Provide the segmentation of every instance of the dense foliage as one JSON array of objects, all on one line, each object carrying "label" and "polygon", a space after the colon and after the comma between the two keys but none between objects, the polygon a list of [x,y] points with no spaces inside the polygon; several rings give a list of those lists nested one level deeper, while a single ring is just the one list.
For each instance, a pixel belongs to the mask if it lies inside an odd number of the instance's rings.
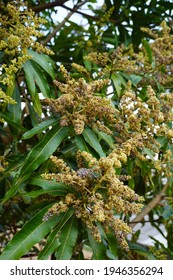
[{"label": "dense foliage", "polygon": [[[173,130],[172,126],[173,116],[172,110],[173,104],[173,37],[171,27],[171,16],[172,4],[165,1],[124,1],[106,1],[101,8],[95,9],[91,6],[95,1],[74,2],[74,8],[65,7],[65,1],[0,1],[0,70],[0,197],[1,201],[0,212],[0,259],[19,259],[24,256],[35,256],[39,259],[83,259],[88,258],[87,250],[92,259],[173,259],[172,233],[173,229],[173,183],[172,179],[173,165]],[[137,242],[141,231],[133,232],[134,226],[140,222],[145,224],[145,215],[148,215],[151,223],[167,241],[167,247],[152,237],[154,246],[143,246]],[[51,17],[60,6],[70,11],[64,20],[56,25]],[[69,19],[75,12],[87,19],[87,26],[79,25]],[[93,15],[88,15],[80,9],[84,4],[88,4],[89,9],[93,11]],[[166,231],[166,236],[159,226],[164,224]],[[132,220],[132,213],[137,215]]]}]

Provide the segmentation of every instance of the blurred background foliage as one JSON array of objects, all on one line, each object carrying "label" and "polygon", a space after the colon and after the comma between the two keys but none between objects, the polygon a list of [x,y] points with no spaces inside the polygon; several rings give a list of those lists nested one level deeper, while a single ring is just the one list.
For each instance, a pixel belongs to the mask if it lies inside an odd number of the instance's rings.
[{"label": "blurred background foliage", "polygon": [[[73,79],[83,78],[87,81],[110,78],[109,88],[105,85],[96,93],[102,97],[111,97],[113,106],[118,109],[122,97],[128,86],[128,81],[131,80],[131,89],[136,92],[144,103],[147,99],[147,86],[151,85],[155,91],[158,99],[163,92],[171,93],[173,85],[172,74],[173,70],[172,17],[173,5],[172,1],[159,1],[155,0],[143,1],[132,0],[126,1],[121,0],[109,1],[69,1],[65,0],[53,1],[11,1],[0,1],[1,20],[0,25],[0,91],[0,197],[1,201],[0,212],[0,250],[2,259],[17,259],[23,256],[31,257],[36,255],[41,259],[53,258],[80,259],[85,258],[84,251],[93,252],[93,258],[104,259],[173,259],[173,243],[172,239],[173,225],[173,186],[172,175],[164,182],[162,170],[158,171],[153,164],[154,152],[146,147],[145,154],[152,160],[147,162],[136,159],[134,155],[130,156],[126,164],[120,172],[132,176],[127,185],[138,194],[144,196],[145,200],[146,210],[132,222],[145,224],[144,217],[148,214],[150,222],[166,240],[166,246],[154,238],[152,248],[138,243],[139,231],[134,234],[129,242],[129,251],[122,250],[113,235],[103,236],[103,243],[98,244],[78,221],[78,228],[82,229],[77,235],[76,221],[71,225],[73,214],[70,210],[43,223],[42,219],[52,204],[60,197],[68,194],[68,188],[39,177],[43,173],[49,173],[53,168],[49,157],[54,154],[64,159],[69,166],[75,169],[76,165],[74,158],[77,150],[89,151],[92,155],[98,157],[98,152],[97,144],[101,146],[106,155],[111,151],[110,144],[122,139],[120,127],[111,139],[103,134],[97,135],[97,140],[95,145],[92,137],[88,140],[81,138],[77,145],[73,138],[75,131],[66,132],[65,127],[58,126],[60,116],[47,107],[42,99],[50,98],[55,99],[61,95],[61,91],[52,83],[55,79],[61,82],[66,82],[59,65],[63,64]],[[172,120],[167,123],[170,135],[157,136],[157,140],[160,144],[158,160],[162,161],[167,150],[172,150]],[[66,231],[71,228],[73,234],[67,242],[66,254],[62,256],[58,252],[58,248],[62,249]],[[162,109],[163,116],[172,110],[172,101]],[[26,243],[27,251],[19,244],[22,237],[24,241],[28,235],[30,243]],[[84,66],[89,75],[79,70],[73,63]],[[27,8],[46,21],[39,21],[32,13],[28,15]],[[122,213],[121,219],[129,223],[131,217]],[[92,58],[91,53],[102,54],[101,59]],[[172,172],[172,163],[170,158],[166,165]],[[7,10],[9,3],[13,6],[15,10]],[[162,223],[165,227],[165,233],[160,230]],[[36,238],[34,234],[35,229],[39,230]],[[156,33],[160,34],[160,38],[154,37]],[[144,28],[153,29],[153,33]],[[104,62],[106,52],[108,60]],[[63,11],[67,15],[62,17]],[[78,15],[78,22],[74,16]],[[63,233],[59,239],[59,232]]]}]

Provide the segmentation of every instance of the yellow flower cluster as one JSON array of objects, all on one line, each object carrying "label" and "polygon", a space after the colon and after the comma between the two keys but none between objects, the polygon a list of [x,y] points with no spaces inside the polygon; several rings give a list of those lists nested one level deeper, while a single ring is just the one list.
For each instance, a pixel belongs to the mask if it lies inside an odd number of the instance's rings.
[{"label": "yellow flower cluster", "polygon": [[[89,41],[88,38],[86,44],[85,48],[89,50],[92,50],[92,47],[97,45],[98,46],[102,44],[102,41],[103,35],[105,31],[105,27],[109,22],[109,20],[113,12],[114,8],[115,7],[111,7],[108,11],[105,10],[100,19],[100,20],[97,21],[97,23],[96,25],[94,21],[89,27]],[[81,46],[82,46],[86,39],[84,37],[84,39]],[[103,7],[102,7],[103,9],[105,8]],[[86,30],[85,31],[86,33]]]},{"label": "yellow flower cluster", "polygon": [[167,260],[168,258],[166,253],[164,249],[163,248],[157,249],[159,248],[155,248],[150,246],[149,249],[150,252],[154,255],[157,260]]},{"label": "yellow flower cluster", "polygon": [[[127,234],[131,232],[131,229],[122,220],[115,216],[121,213],[127,214],[130,213],[137,213],[141,210],[143,198],[139,196],[122,181],[120,176],[116,176],[116,168],[127,162],[127,157],[122,148],[118,150],[113,150],[108,157],[97,159],[87,152],[77,152],[78,170],[75,171],[69,168],[64,161],[53,156],[51,158],[57,168],[57,173],[43,174],[43,177],[49,180],[55,179],[58,182],[62,182],[66,185],[71,186],[72,192],[66,195],[66,197],[52,207],[45,216],[44,219],[48,219],[50,216],[58,214],[65,211],[70,207],[74,208],[76,216],[83,221],[87,227],[91,229],[93,235],[98,242],[102,241],[98,226],[100,222],[105,232],[113,231],[116,237],[124,249],[129,249],[125,238]],[[127,175],[123,179],[129,178]]]},{"label": "yellow flower cluster", "polygon": [[0,173],[3,172],[8,165],[8,162],[6,161],[4,156],[0,156]]},{"label": "yellow flower cluster", "polygon": [[[43,52],[47,54],[52,54],[52,52],[46,48],[39,43],[35,39],[43,35],[37,30],[40,25],[46,21],[35,16],[33,11],[27,9],[25,2],[21,0],[16,1],[8,1],[7,5],[0,3],[0,50],[4,55],[4,61],[8,62],[1,64],[2,69],[2,73],[0,76],[0,83],[6,85],[10,88],[12,88],[14,84],[14,76],[21,68],[23,63],[24,63],[31,57],[27,54],[27,50],[30,48]],[[13,104],[15,102],[1,90],[0,95],[1,105],[9,103]]]},{"label": "yellow flower cluster", "polygon": [[[173,104],[173,100],[172,93],[167,93],[161,94],[159,99],[153,89],[149,85],[146,94],[146,100],[145,102],[131,90],[129,82],[128,87],[124,93],[120,101],[119,106],[120,111],[121,115],[121,125],[124,125],[124,129],[122,129],[119,136],[121,137],[121,144],[126,150],[126,154],[135,156],[141,160],[146,161],[147,159],[145,151],[146,148],[153,152],[153,155],[159,154],[160,146],[159,142],[157,140],[157,136],[163,136],[166,138],[172,143],[173,135],[173,129],[170,128],[169,125],[173,120],[173,114],[172,110]],[[171,176],[170,167],[173,162],[172,153],[169,149],[165,154],[162,160],[153,160],[153,164],[154,168],[160,172],[162,169],[162,174],[166,177]]]},{"label": "yellow flower cluster", "polygon": [[2,101],[3,103],[7,104],[15,104],[15,102],[11,97],[6,95],[4,91],[0,88],[0,105]]},{"label": "yellow flower cluster", "polygon": [[168,27],[164,20],[161,24],[159,31],[154,30],[154,31],[147,28],[142,28],[143,31],[155,39],[150,43],[146,42],[139,48],[139,52],[135,53],[132,44],[127,47],[122,45],[115,49],[111,54],[105,53],[101,53],[92,52],[87,55],[86,59],[99,65],[105,66],[99,75],[107,74],[108,75],[113,72],[122,71],[128,74],[128,75],[133,74],[139,75],[142,78],[139,85],[143,86],[149,84],[153,87],[157,87],[158,84],[169,87],[173,87],[171,85],[173,81],[173,69],[172,65],[173,61],[173,36],[171,33],[171,28]]},{"label": "yellow flower cluster", "polygon": [[111,134],[111,128],[115,121],[115,108],[111,104],[110,100],[106,98],[95,95],[101,88],[109,83],[109,79],[105,79],[95,80],[87,83],[84,78],[79,78],[78,80],[72,79],[63,65],[60,68],[67,83],[62,83],[58,81],[54,81],[55,85],[59,88],[61,92],[61,96],[55,100],[53,99],[45,99],[43,102],[51,108],[55,114],[60,114],[61,118],[60,123],[61,126],[73,126],[76,134],[80,134],[83,132],[85,125],[89,125],[91,127],[96,127]]},{"label": "yellow flower cluster", "polygon": [[[57,182],[62,182],[72,188],[72,192],[47,212],[46,217],[66,211],[71,205],[75,210],[76,216],[81,219],[92,232],[97,241],[101,241],[100,231],[97,226],[100,222],[105,232],[113,231],[123,248],[128,248],[125,237],[130,231],[128,225],[114,215],[122,213],[127,214],[139,212],[142,206],[139,202],[143,200],[131,189],[124,182],[131,178],[125,175],[117,175],[116,170],[126,165],[128,156],[144,161],[152,162],[154,168],[163,178],[171,176],[171,167],[173,163],[172,150],[167,150],[164,154],[162,158],[154,159],[151,157],[159,153],[160,145],[156,138],[159,136],[164,136],[172,143],[173,134],[171,129],[168,124],[173,121],[173,115],[172,111],[173,101],[172,93],[164,93],[157,97],[155,91],[149,85],[146,94],[145,102],[137,95],[133,92],[130,81],[120,101],[116,123],[114,113],[109,120],[115,130],[116,138],[115,148],[109,155],[98,160],[89,153],[84,151],[77,153],[78,170],[72,170],[63,160],[52,156],[51,158],[59,172],[42,175],[49,180],[56,179]],[[66,125],[69,125],[69,115],[74,113],[73,109],[79,108],[80,103],[79,117],[83,120],[88,121],[82,115],[87,116],[87,110],[86,100],[91,102],[90,107],[95,96],[89,93],[92,86],[98,87],[99,81],[96,84],[87,84],[83,79],[78,81],[71,80],[66,70],[62,67],[67,82],[64,84],[57,82],[63,94],[59,99],[53,101],[49,100],[50,106],[56,112],[63,113],[61,121],[67,121]],[[97,111],[97,115],[101,118],[104,114],[104,110],[102,107],[102,111]],[[90,99],[81,99],[81,95],[85,97],[90,96]],[[146,149],[151,152],[148,159]],[[70,124],[74,124],[74,114],[73,119]],[[61,105],[60,111],[56,107]],[[61,104],[58,100],[64,100]],[[87,124],[93,125],[93,123],[87,122]],[[75,125],[76,133],[79,133]],[[69,106],[65,107],[67,101]],[[92,111],[88,116],[91,117]],[[70,89],[69,85],[73,85]]]},{"label": "yellow flower cluster", "polygon": [[[127,157],[130,161],[134,159],[136,168],[140,162],[144,161],[148,163],[150,168],[154,170],[152,176],[156,171],[162,178],[166,178],[172,175],[171,168],[173,161],[172,150],[167,150],[162,157],[158,157],[160,150],[160,144],[157,137],[163,137],[172,145],[173,134],[173,130],[170,125],[173,120],[173,115],[172,111],[173,103],[173,95],[168,91],[157,95],[153,87],[147,85],[146,89],[145,96],[141,96],[139,91],[134,92],[132,88],[131,82],[128,82],[125,90],[121,97],[116,110],[108,98],[102,98],[96,94],[104,85],[108,84],[109,81],[104,79],[86,82],[83,78],[76,80],[71,77],[65,68],[61,65],[61,69],[66,83],[55,81],[62,95],[55,100],[49,99],[44,100],[44,103],[48,105],[55,113],[61,116],[60,122],[61,126],[73,126],[76,134],[81,134],[86,124],[93,128],[97,128],[111,135],[115,142],[115,149],[106,157],[97,159],[87,152],[78,152],[76,156],[78,166],[78,170],[71,169],[63,160],[52,156],[52,160],[58,169],[57,173],[44,174],[43,176],[49,180],[56,179],[57,182],[62,182],[71,187],[72,192],[50,209],[44,218],[66,211],[70,207],[74,207],[76,216],[81,219],[86,226],[91,229],[93,235],[97,241],[101,241],[101,238],[98,225],[100,222],[106,234],[112,230],[123,248],[128,248],[125,236],[131,231],[127,224],[115,215],[123,214],[138,213],[143,205],[139,203],[143,200],[125,183],[130,177],[126,175],[117,175],[116,170],[120,169],[127,166]],[[143,54],[138,54],[138,60],[133,59],[129,61],[129,57],[124,57],[121,47],[116,50],[112,61],[108,54],[101,54],[91,53],[88,57],[101,66],[105,64],[104,74],[109,72],[111,68],[119,67],[129,73],[146,73],[151,70],[149,64],[147,55],[142,48]],[[88,78],[88,74],[81,66],[73,65],[79,72],[84,73]],[[166,36],[167,32],[162,24],[162,35]],[[135,55],[131,49],[131,54],[134,59]],[[110,68],[107,66],[111,64]]]}]

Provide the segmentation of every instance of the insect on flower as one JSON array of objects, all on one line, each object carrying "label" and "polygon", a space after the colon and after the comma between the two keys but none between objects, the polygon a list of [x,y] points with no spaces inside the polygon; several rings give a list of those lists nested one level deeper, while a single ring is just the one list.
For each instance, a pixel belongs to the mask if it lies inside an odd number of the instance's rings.
[{"label": "insect on flower", "polygon": [[91,169],[84,168],[80,168],[77,172],[77,175],[83,178],[97,179],[98,178],[98,174],[97,174]]}]

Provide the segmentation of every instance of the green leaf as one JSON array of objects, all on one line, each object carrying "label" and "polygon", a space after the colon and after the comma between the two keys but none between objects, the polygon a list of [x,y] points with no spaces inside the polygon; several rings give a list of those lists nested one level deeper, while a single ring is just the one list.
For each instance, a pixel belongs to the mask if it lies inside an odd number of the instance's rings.
[{"label": "green leaf", "polygon": [[39,119],[36,113],[34,108],[33,107],[32,103],[30,103],[32,104],[28,103],[28,106],[30,118],[32,126],[34,127],[39,124]]},{"label": "green leaf", "polygon": [[23,64],[23,68],[25,73],[26,80],[29,91],[33,97],[35,95],[36,87],[34,79],[33,70],[33,68],[29,60],[27,61]]},{"label": "green leaf", "polygon": [[87,144],[83,138],[83,136],[81,135],[75,135],[75,141],[77,148],[81,151],[85,151],[90,152],[89,149],[88,145]]},{"label": "green leaf", "polygon": [[126,73],[122,73],[122,77],[123,75],[126,79],[131,81],[132,83],[133,86],[134,84],[135,88],[138,84],[143,78],[142,76],[136,75],[135,74],[127,75]]},{"label": "green leaf", "polygon": [[40,89],[42,94],[43,94],[44,97],[50,97],[50,91],[49,84],[43,72],[39,66],[35,62],[31,61],[32,66],[34,71],[33,73],[34,77],[36,83]]},{"label": "green leaf", "polygon": [[135,87],[136,86],[137,86],[139,82],[144,78],[138,75],[132,74],[128,77],[129,79]]},{"label": "green leaf", "polygon": [[128,158],[127,163],[127,167],[128,175],[132,176],[131,177],[128,181],[128,184],[130,188],[134,190],[135,184],[133,170],[133,163],[132,159]]},{"label": "green leaf", "polygon": [[9,124],[13,127],[22,131],[26,131],[26,130],[22,125],[21,126],[19,122],[17,122],[14,120],[13,119],[11,115],[11,114],[6,111],[7,112],[2,113],[1,111],[0,113],[0,117],[1,117]]},{"label": "green leaf", "polygon": [[91,72],[91,62],[88,60],[84,60],[84,64],[87,71]]},{"label": "green leaf", "polygon": [[98,136],[100,141],[100,139],[101,139],[105,141],[105,143],[106,141],[108,145],[113,149],[115,148],[114,142],[111,136],[104,132],[102,131],[97,130],[99,129],[94,128],[93,130]]},{"label": "green leaf", "polygon": [[107,236],[107,240],[109,245],[109,249],[112,255],[112,259],[118,259],[118,250],[117,241],[115,235],[112,234],[112,235]]},{"label": "green leaf", "polygon": [[12,174],[12,172],[16,170],[16,169],[19,170],[23,163],[26,157],[26,155],[24,154],[20,155],[21,154],[14,156],[14,154],[10,160],[10,157],[8,161],[9,165],[8,166],[3,173],[3,175]]},{"label": "green leaf", "polygon": [[16,83],[12,97],[16,102],[16,104],[9,104],[8,106],[8,110],[12,119],[14,122],[19,124],[20,126],[21,118],[21,101],[19,89],[17,85]]},{"label": "green leaf", "polygon": [[61,244],[59,241],[58,235],[57,237],[59,231],[58,226],[56,229],[52,231],[47,240],[46,246],[44,248],[39,254],[38,257],[39,260],[47,260],[51,254],[53,254],[55,251]]},{"label": "green leaf", "polygon": [[45,57],[45,55],[41,54],[39,54],[35,52],[32,50],[28,50],[28,54],[32,56],[31,60],[33,60],[38,64],[50,75],[53,80],[55,79],[55,73],[53,68],[50,62],[49,63]]},{"label": "green leaf", "polygon": [[163,220],[167,220],[171,218],[172,216],[173,218],[173,209],[169,204],[165,204],[164,206],[164,210],[162,214],[160,215],[165,219]]},{"label": "green leaf", "polygon": [[87,229],[88,237],[93,253],[92,259],[97,260],[103,260],[107,259],[106,252],[106,248],[103,244],[102,242],[97,242],[94,238],[92,234],[90,229],[88,227]]},{"label": "green leaf", "polygon": [[116,90],[118,97],[120,97],[122,88],[122,85],[126,86],[126,83],[124,79],[120,73],[114,73],[111,75],[111,79]]},{"label": "green leaf", "polygon": [[32,137],[36,134],[40,133],[45,130],[51,126],[52,126],[57,123],[58,120],[55,118],[52,118],[48,119],[40,123],[25,133],[23,134],[22,139],[28,139]]},{"label": "green leaf", "polygon": [[35,198],[41,195],[48,194],[46,195],[55,196],[64,196],[68,193],[62,190],[51,189],[49,190],[40,190],[29,192],[23,194],[24,197],[28,197]]},{"label": "green leaf", "polygon": [[54,151],[55,151],[67,134],[68,128],[66,127],[61,127],[57,124],[45,135],[41,142],[36,145],[30,152],[27,157],[23,167],[21,170],[20,175],[18,181],[22,180],[21,181],[25,180],[22,178],[26,177],[28,178],[33,171],[39,167],[42,163],[48,159],[50,155],[52,155]]},{"label": "green leaf", "polygon": [[70,220],[66,223],[61,232],[61,234],[59,238],[59,240],[61,243],[61,244],[58,248],[56,254],[55,252],[56,259],[61,260],[69,260],[71,257],[72,256],[74,247],[76,244],[78,234],[77,219],[75,216],[75,215],[72,216]]},{"label": "green leaf", "polygon": [[40,118],[42,115],[42,105],[40,100],[39,95],[37,91],[37,89],[36,89],[34,97],[32,100],[33,104],[33,109],[34,107],[35,111],[38,115]]},{"label": "green leaf", "polygon": [[141,171],[141,173],[142,177],[146,177],[146,175],[149,179],[151,185],[154,190],[156,186],[155,185],[152,178],[152,175],[150,165],[149,167],[148,162],[145,162],[140,160],[136,158],[136,165],[140,167]]},{"label": "green leaf", "polygon": [[164,136],[160,136],[156,138],[157,142],[160,144],[160,148],[166,149],[168,144],[168,139]]},{"label": "green leaf", "polygon": [[42,70],[38,64],[33,61],[30,60],[29,62],[29,60],[25,62],[23,66],[25,72],[27,84],[30,92],[31,92],[33,99],[37,91],[36,90],[35,83],[37,84],[40,89],[40,90],[44,97],[50,97],[50,89],[48,83],[44,74]]},{"label": "green leaf", "polygon": [[[159,244],[161,248],[164,249],[167,254],[170,255],[169,258],[170,259],[172,260],[173,258],[173,251],[171,250],[167,247],[165,247],[165,245],[161,242],[152,236],[149,236],[151,239],[155,241],[155,243],[157,246],[157,248]],[[172,237],[171,240],[172,242]]]},{"label": "green leaf", "polygon": [[67,145],[61,149],[61,153],[67,158],[71,158],[74,157],[77,151],[77,149],[76,145],[71,143],[72,144]]},{"label": "green leaf", "polygon": [[41,241],[60,220],[61,222],[62,216],[65,214],[57,216],[47,221],[43,221],[43,216],[44,216],[51,205],[50,205],[48,206],[47,206],[35,215],[30,221],[25,224],[23,228],[19,231],[7,245],[2,253],[0,257],[0,260],[16,260],[18,259],[29,251],[33,246],[35,244]]},{"label": "green leaf", "polygon": [[57,182],[52,180],[52,181],[44,179],[44,178],[38,175],[36,175],[31,177],[29,183],[32,185],[36,185],[41,187],[44,191],[48,191],[50,190],[59,192],[59,195],[62,196],[66,195],[67,193],[71,193],[75,191],[72,188],[72,187],[64,185],[64,183]]},{"label": "green leaf", "polygon": [[148,59],[150,64],[151,62],[151,65],[153,61],[153,57],[152,50],[149,43],[144,39],[142,39],[142,43],[147,53]]},{"label": "green leaf", "polygon": [[1,51],[0,52],[0,62],[2,62],[5,56],[5,53]]},{"label": "green leaf", "polygon": [[148,259],[151,260],[155,260],[155,258],[152,253],[151,253],[144,247],[138,244],[133,243],[129,242],[128,241],[129,248],[130,250],[134,250],[136,252],[140,255],[144,256]]},{"label": "green leaf", "polygon": [[154,160],[155,154],[153,151],[148,148],[144,148],[143,151],[144,149],[144,153],[150,157],[150,159]]},{"label": "green leaf", "polygon": [[15,181],[13,185],[10,190],[6,193],[4,200],[1,202],[3,203],[5,202],[15,194],[18,188],[21,183],[28,179],[28,178],[34,170],[38,168],[41,164],[49,158],[57,148],[65,137],[67,135],[68,129],[67,127],[61,127],[60,129],[59,125],[55,125],[44,137],[41,141],[41,142],[36,145],[30,152],[25,160],[22,168],[21,168],[19,176]]},{"label": "green leaf", "polygon": [[34,198],[44,194],[48,194],[54,196],[64,196],[69,193],[73,193],[74,191],[72,188],[72,187],[64,185],[64,183],[58,183],[54,181],[50,181],[45,179],[38,175],[35,176],[30,178],[32,179],[29,182],[29,184],[34,185],[40,186],[42,189],[29,192],[24,193],[23,196],[30,197]]},{"label": "green leaf", "polygon": [[118,45],[118,36],[115,34],[111,39],[111,34],[112,36],[111,32],[110,34],[103,33],[106,34],[102,36],[104,37],[102,37],[104,42],[110,44],[114,46],[115,49]]},{"label": "green leaf", "polygon": [[83,135],[86,142],[98,153],[100,157],[105,157],[105,154],[103,150],[95,133],[88,127],[86,127],[83,132],[82,135]]},{"label": "green leaf", "polygon": [[149,175],[151,174],[151,169],[149,165],[148,166],[147,162],[142,161],[137,158],[135,159],[136,165],[140,167],[142,176]]},{"label": "green leaf", "polygon": [[56,227],[50,234],[47,239],[47,242],[43,250],[39,253],[38,258],[40,260],[44,260],[48,259],[48,258],[61,244],[59,240],[59,238],[58,234],[62,229],[67,222],[71,217],[73,215],[74,211],[71,207],[64,215],[60,222]]}]

